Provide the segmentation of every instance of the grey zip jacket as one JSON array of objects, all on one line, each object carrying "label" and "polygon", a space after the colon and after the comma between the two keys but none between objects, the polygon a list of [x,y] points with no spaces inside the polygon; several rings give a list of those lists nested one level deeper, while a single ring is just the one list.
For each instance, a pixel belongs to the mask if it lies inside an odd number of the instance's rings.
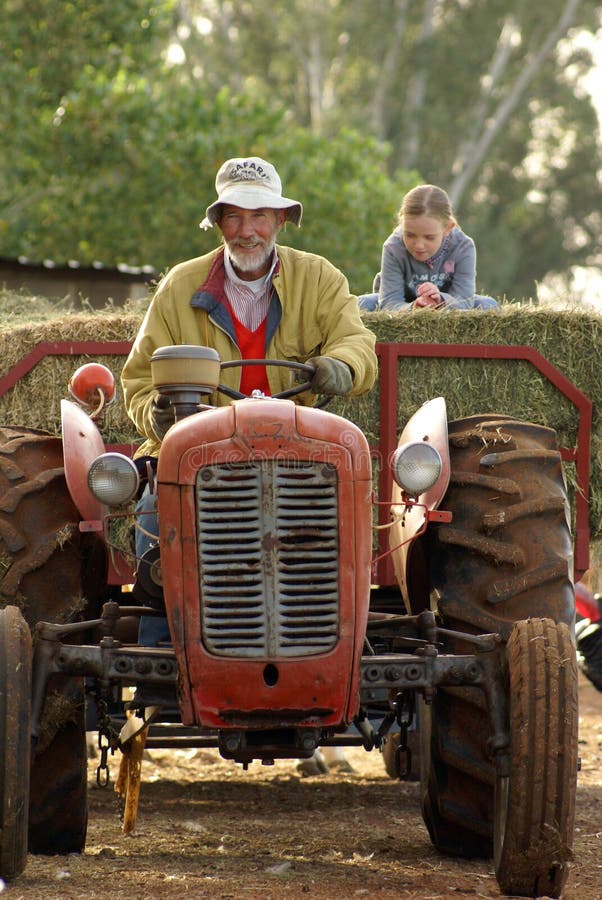
[{"label": "grey zip jacket", "polygon": [[431,281],[438,287],[447,309],[495,308],[498,304],[492,298],[475,296],[476,264],[476,254],[474,242],[457,225],[450,233],[446,252],[436,259],[432,267],[425,262],[418,261],[408,252],[403,241],[401,225],[397,227],[384,243],[381,262],[381,277],[377,309],[393,312],[413,309],[418,287],[422,282]]}]

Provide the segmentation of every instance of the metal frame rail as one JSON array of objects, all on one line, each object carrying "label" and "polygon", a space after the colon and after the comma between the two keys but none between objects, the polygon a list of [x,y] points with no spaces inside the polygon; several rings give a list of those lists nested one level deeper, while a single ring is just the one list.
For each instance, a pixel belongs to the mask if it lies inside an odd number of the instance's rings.
[{"label": "metal frame rail", "polygon": [[[593,402],[564,375],[534,348],[524,345],[412,343],[387,343],[376,344],[376,351],[380,361],[380,444],[371,448],[372,456],[380,462],[379,495],[383,499],[391,496],[392,485],[390,467],[386,464],[397,445],[397,421],[388,414],[389,409],[398,407],[398,361],[400,357],[488,359],[527,361],[571,401],[578,411],[577,443],[573,448],[560,448],[563,460],[575,462],[577,486],[576,494],[575,577],[579,578],[589,566],[589,528],[588,517],[589,495],[590,443]],[[45,357],[67,355],[128,355],[132,345],[131,341],[57,341],[40,343],[0,378],[0,398],[10,390]],[[386,556],[376,564],[375,582],[384,586],[395,584],[390,557]],[[379,553],[386,552],[387,530],[381,532]],[[380,523],[388,521],[388,508],[384,506],[380,508]],[[124,452],[132,452],[132,446],[119,447]]]}]

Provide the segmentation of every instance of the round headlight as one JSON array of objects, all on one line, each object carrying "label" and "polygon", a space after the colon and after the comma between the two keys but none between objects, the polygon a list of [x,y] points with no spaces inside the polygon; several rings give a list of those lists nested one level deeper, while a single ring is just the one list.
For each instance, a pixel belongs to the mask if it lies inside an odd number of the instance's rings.
[{"label": "round headlight", "polygon": [[442,461],[438,450],[431,444],[421,441],[404,444],[398,447],[393,456],[392,467],[393,476],[398,485],[411,497],[418,497],[434,485],[440,476],[442,468]]},{"label": "round headlight", "polygon": [[139,476],[135,465],[131,459],[123,454],[111,452],[103,454],[93,461],[88,471],[88,485],[91,492],[100,502],[109,506],[122,506],[128,503],[136,494],[139,484]]}]

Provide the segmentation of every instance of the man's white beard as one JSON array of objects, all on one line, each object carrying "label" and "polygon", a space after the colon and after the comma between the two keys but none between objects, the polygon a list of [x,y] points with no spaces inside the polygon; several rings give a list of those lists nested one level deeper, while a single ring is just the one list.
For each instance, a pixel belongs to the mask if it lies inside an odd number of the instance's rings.
[{"label": "man's white beard", "polygon": [[227,243],[227,247],[230,259],[234,267],[242,272],[253,272],[262,268],[271,258],[274,249],[275,239],[266,241],[262,241],[257,244],[256,252],[250,253],[238,253],[239,245],[244,242],[236,241],[232,243]]}]

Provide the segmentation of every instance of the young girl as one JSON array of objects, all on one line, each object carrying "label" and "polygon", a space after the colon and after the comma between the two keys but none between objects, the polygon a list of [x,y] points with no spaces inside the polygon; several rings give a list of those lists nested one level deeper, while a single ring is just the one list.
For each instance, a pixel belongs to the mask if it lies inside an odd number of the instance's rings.
[{"label": "young girl", "polygon": [[476,261],[475,245],[471,238],[464,234],[454,219],[450,200],[445,190],[429,184],[416,187],[405,196],[398,214],[398,225],[383,245],[377,310],[402,311],[420,307],[462,309],[495,309],[499,304],[491,297],[475,295]]}]

